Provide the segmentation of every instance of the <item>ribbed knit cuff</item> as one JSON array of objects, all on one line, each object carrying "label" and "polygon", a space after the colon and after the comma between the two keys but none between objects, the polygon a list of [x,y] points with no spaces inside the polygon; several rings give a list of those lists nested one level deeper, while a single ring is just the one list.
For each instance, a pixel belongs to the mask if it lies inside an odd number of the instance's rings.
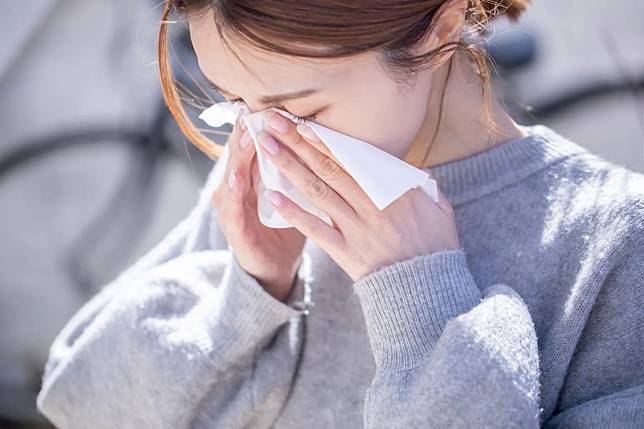
[{"label": "ribbed knit cuff", "polygon": [[372,349],[377,366],[382,369],[394,370],[404,370],[417,367],[428,357],[449,320],[468,311],[480,302],[481,294],[467,265],[466,256],[463,249],[439,251],[431,254],[421,255],[387,265],[362,277],[355,282],[353,287],[360,300]]},{"label": "ribbed knit cuff", "polygon": [[[226,325],[228,338],[240,352],[257,343],[272,333],[291,318],[300,316],[304,311],[275,298],[263,288],[256,279],[242,268],[234,254],[230,252],[230,258],[225,270],[220,287],[223,287],[220,321]],[[302,288],[304,280],[298,277],[296,288]]]}]

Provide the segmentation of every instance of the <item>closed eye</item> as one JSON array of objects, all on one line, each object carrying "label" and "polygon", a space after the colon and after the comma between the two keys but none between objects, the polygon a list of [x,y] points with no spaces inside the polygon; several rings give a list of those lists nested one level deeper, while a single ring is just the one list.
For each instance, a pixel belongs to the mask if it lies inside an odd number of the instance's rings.
[{"label": "closed eye", "polygon": [[[282,110],[286,111],[297,124],[302,123],[307,123],[314,120],[317,116],[323,109],[310,115],[304,116],[304,117],[292,114],[284,106],[280,105],[274,106]],[[205,83],[208,87],[216,91],[226,99],[227,101],[232,102],[243,101],[243,98],[229,98],[220,92],[218,87],[213,84],[208,80],[206,80]]]},{"label": "closed eye", "polygon": [[[287,112],[291,117],[297,124],[301,123],[305,123],[306,124],[309,122],[314,120],[319,112],[314,113],[310,115],[303,117],[295,115],[289,112],[288,111],[284,106],[278,105],[279,106],[274,106],[276,107]],[[233,102],[242,101],[243,101],[241,98],[229,99],[225,97],[227,101]]]}]

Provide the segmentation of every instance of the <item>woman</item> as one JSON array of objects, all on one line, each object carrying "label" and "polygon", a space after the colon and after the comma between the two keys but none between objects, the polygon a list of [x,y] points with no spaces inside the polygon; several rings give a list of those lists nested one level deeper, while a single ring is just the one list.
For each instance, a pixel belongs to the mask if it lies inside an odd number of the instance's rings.
[{"label": "woman", "polygon": [[[254,112],[277,106],[301,118],[299,127],[278,115],[266,116],[271,126],[261,139],[262,150],[299,190],[333,219],[334,228],[304,211],[278,193],[271,194],[277,211],[296,228],[270,229],[258,222],[255,188],[258,178],[254,147],[238,121],[228,141],[229,153],[224,182],[209,176],[196,207],[164,240],[84,306],[53,342],[37,407],[59,428],[252,428],[579,427],[642,427],[644,423],[644,319],[644,177],[600,158],[545,126],[520,126],[490,94],[488,66],[470,35],[495,14],[505,13],[516,19],[527,5],[527,0],[333,1],[185,1],[167,3],[160,35],[160,74],[167,102],[188,138],[213,157],[221,155],[187,120],[172,82],[165,50],[168,11],[175,7],[187,21],[202,72],[230,99],[244,101]],[[436,204],[416,187],[379,212],[352,179],[306,131],[309,120],[363,140],[428,171],[438,182],[441,200]]]}]

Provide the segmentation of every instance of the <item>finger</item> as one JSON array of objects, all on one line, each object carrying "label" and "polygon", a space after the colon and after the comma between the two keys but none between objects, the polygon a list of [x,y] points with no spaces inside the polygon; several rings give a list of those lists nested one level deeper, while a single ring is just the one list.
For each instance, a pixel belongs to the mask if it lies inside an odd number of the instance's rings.
[{"label": "finger", "polygon": [[[437,182],[437,187],[438,203],[436,203],[443,212],[448,213],[453,213],[453,209],[450,202],[445,196],[441,190]],[[428,173],[430,178],[436,180],[433,175],[429,166],[421,169]],[[434,203],[433,199],[431,203]]]},{"label": "finger", "polygon": [[[255,148],[250,137],[250,135],[240,114],[236,120],[234,134],[235,132],[235,137],[230,141],[231,159],[231,163],[230,168],[235,167],[236,172],[241,176],[245,178],[249,177],[250,165],[255,152]],[[251,181],[248,179],[246,183]]]},{"label": "finger", "polygon": [[[266,111],[266,118],[271,134],[286,146],[296,155],[305,162],[307,166],[339,195],[357,212],[366,207],[375,207],[364,191],[358,185],[353,177],[347,173],[335,159],[327,155],[329,151],[324,152],[320,151],[320,147],[326,147],[317,137],[309,139],[300,134],[293,123],[275,111]],[[310,127],[305,127],[310,133],[315,135]],[[301,123],[298,127],[303,128]]]},{"label": "finger", "polygon": [[241,128],[241,117],[238,116],[233,127],[233,129],[226,142],[228,153],[228,159],[225,172],[224,178],[227,178],[231,169],[236,166],[236,160],[237,154],[239,150],[239,143],[242,136],[244,132]]},{"label": "finger", "polygon": [[[266,122],[272,130],[277,132],[276,136],[286,144],[293,142],[294,144],[305,143],[300,146],[311,146],[319,152],[332,159],[341,167],[341,163],[332,155],[330,151],[311,129],[303,123],[297,125],[279,113],[268,109],[264,114]],[[298,127],[308,129],[311,133],[304,136],[298,131]]]},{"label": "finger", "polygon": [[[277,142],[268,132],[262,131],[258,136],[261,150],[304,197],[317,207],[321,209],[342,226],[349,225],[356,219],[357,215],[353,208],[333,189],[322,179],[310,170],[308,166],[296,159],[293,153],[286,147]],[[270,149],[274,147],[277,151],[273,154]]]},{"label": "finger", "polygon": [[310,126],[303,123],[299,123],[295,128],[299,136],[303,137],[305,141],[311,145],[320,152],[332,159],[340,166],[344,169],[340,161],[332,154],[328,148],[320,139]]},{"label": "finger", "polygon": [[223,194],[223,210],[224,214],[228,219],[237,222],[244,218],[244,206],[243,202],[245,191],[245,187],[247,174],[243,171],[244,166],[243,162],[243,154],[239,146],[241,138],[246,131],[242,132],[241,128],[240,117],[238,117],[231,135],[227,143],[229,152],[229,158],[227,162],[223,183],[227,187]]},{"label": "finger", "polygon": [[453,215],[453,208],[451,204],[441,190],[439,186],[437,186],[438,200],[438,205],[444,213],[451,214]]},{"label": "finger", "polygon": [[254,157],[252,162],[251,165],[251,178],[252,188],[255,190],[257,186],[261,179],[261,178],[259,174],[259,165],[257,159],[257,157]]},{"label": "finger", "polygon": [[251,163],[254,157],[255,151],[255,147],[253,143],[249,132],[245,130],[239,140],[239,146],[237,156],[237,168],[241,175],[242,175],[246,178],[250,177],[250,171]]},{"label": "finger", "polygon": [[288,222],[300,231],[304,235],[310,238],[324,250],[328,253],[332,253],[334,248],[335,249],[342,245],[344,239],[340,231],[334,228],[318,217],[304,210],[279,191],[269,191],[267,193],[267,197],[278,213]]}]

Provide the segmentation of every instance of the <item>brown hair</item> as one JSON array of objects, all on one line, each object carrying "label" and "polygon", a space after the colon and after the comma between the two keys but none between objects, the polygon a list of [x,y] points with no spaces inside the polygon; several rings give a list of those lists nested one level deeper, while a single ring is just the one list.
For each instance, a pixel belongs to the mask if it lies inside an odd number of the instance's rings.
[{"label": "brown hair", "polygon": [[[227,45],[226,34],[265,51],[292,56],[314,58],[334,58],[345,57],[369,51],[377,51],[381,63],[392,78],[402,83],[423,67],[429,65],[435,56],[451,50],[464,50],[477,67],[486,107],[486,119],[493,129],[496,125],[491,118],[491,73],[489,57],[485,51],[474,43],[459,40],[447,43],[432,51],[415,55],[412,48],[433,28],[432,16],[445,0],[406,1],[388,0],[354,0],[350,2],[290,0],[287,8],[283,0],[166,0],[158,36],[158,60],[162,92],[165,102],[184,135],[213,161],[223,154],[223,148],[206,137],[191,121],[182,104],[168,56],[168,18],[172,10],[188,20],[212,9],[217,30]],[[491,17],[505,14],[515,22],[532,0],[468,0],[465,20],[476,31],[482,31]],[[452,70],[452,56],[441,100],[442,107],[445,89]],[[425,154],[425,160],[438,130],[438,126]],[[438,125],[443,111],[439,109]]]}]

